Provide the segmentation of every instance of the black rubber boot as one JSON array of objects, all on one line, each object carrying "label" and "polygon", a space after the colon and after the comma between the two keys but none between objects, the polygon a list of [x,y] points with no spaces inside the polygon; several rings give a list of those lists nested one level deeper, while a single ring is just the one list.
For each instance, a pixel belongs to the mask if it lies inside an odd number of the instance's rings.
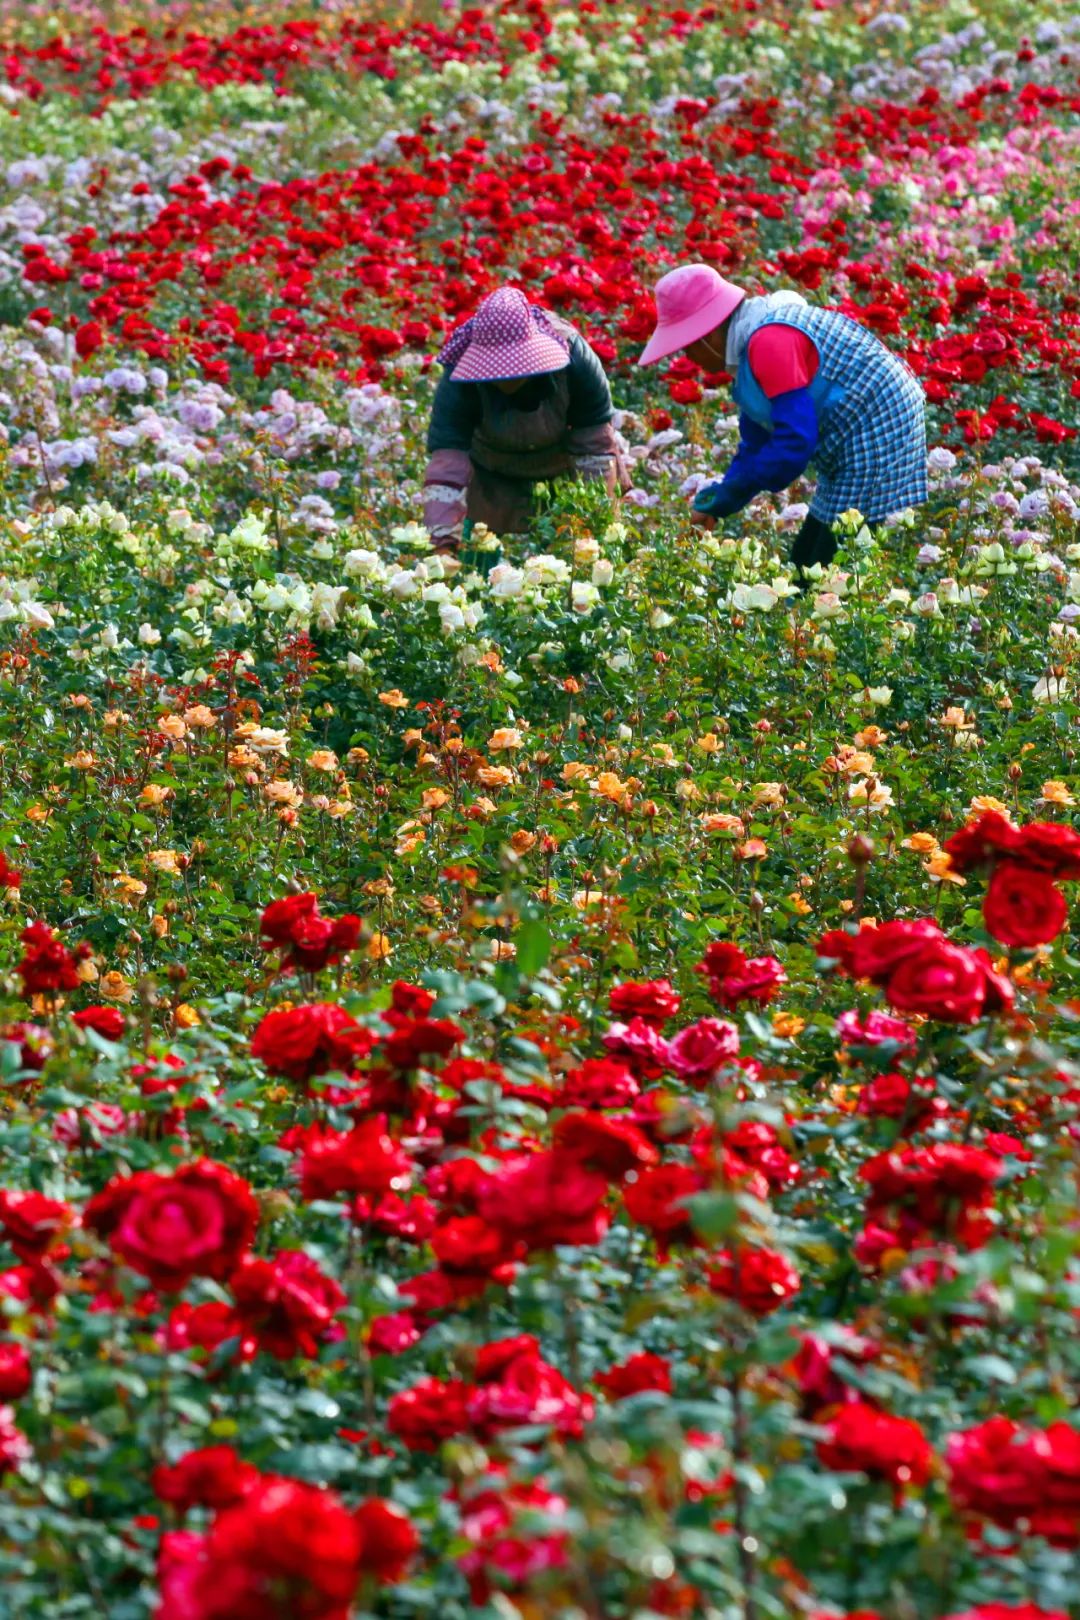
[{"label": "black rubber boot", "polygon": [[805,579],[803,571],[817,564],[827,566],[835,558],[839,542],[832,526],[809,514],[792,543],[791,562],[795,565],[799,576],[798,583],[801,590],[807,589],[810,582]]}]

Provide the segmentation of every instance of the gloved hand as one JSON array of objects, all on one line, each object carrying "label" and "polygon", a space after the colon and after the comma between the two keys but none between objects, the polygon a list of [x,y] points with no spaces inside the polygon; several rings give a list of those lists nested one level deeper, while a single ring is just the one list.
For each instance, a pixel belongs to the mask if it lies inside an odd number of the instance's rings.
[{"label": "gloved hand", "polygon": [[819,563],[824,567],[832,561],[838,548],[838,539],[831,526],[818,518],[808,516],[796,537],[791,550],[791,561],[800,572]]},{"label": "gloved hand", "polygon": [[722,493],[724,485],[720,482],[713,482],[702,487],[693,498],[692,507],[695,512],[714,517],[722,518],[730,515],[726,493]]}]

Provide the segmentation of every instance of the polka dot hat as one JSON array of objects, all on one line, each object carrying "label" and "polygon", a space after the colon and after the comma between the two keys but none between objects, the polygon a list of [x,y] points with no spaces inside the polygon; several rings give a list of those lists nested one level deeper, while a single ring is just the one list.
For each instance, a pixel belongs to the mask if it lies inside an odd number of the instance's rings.
[{"label": "polka dot hat", "polygon": [[471,319],[456,330],[439,355],[439,361],[452,368],[451,375],[454,381],[474,382],[516,379],[561,370],[569,364],[569,344],[546,312],[530,304],[522,291],[505,287],[487,296]]}]

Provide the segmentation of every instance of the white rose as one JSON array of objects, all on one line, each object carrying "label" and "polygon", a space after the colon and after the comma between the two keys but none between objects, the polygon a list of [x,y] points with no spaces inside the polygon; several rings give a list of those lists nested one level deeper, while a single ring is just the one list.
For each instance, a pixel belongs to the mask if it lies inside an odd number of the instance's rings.
[{"label": "white rose", "polygon": [[601,558],[595,562],[592,568],[592,584],[598,587],[606,587],[612,584],[614,573],[614,566],[609,560]]},{"label": "white rose", "polygon": [[378,554],[371,550],[362,548],[357,548],[346,552],[343,563],[344,572],[351,577],[367,579],[375,581],[385,578],[386,570]]},{"label": "white rose", "polygon": [[522,595],[525,583],[525,576],[523,571],[507,563],[500,563],[493,568],[488,577],[489,590],[494,597],[506,600],[515,599]]},{"label": "white rose", "polygon": [[147,621],[139,626],[138,639],[141,644],[147,646],[157,645],[161,640],[161,633]]},{"label": "white rose", "polygon": [[389,593],[397,599],[404,601],[418,594],[419,586],[412,573],[406,570],[396,570],[388,579],[386,588]]}]

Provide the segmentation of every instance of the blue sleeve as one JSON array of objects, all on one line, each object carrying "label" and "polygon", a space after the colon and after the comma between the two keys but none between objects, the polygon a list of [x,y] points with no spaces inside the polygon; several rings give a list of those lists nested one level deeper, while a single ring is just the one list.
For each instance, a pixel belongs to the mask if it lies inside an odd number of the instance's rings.
[{"label": "blue sleeve", "polygon": [[769,433],[745,417],[740,417],[740,444],[724,479],[702,489],[694,499],[694,509],[718,517],[726,517],[738,511],[763,490],[778,492],[786,488],[804,471],[818,444],[818,426],[816,410],[809,388],[800,388],[777,396],[770,401],[774,429]]}]

